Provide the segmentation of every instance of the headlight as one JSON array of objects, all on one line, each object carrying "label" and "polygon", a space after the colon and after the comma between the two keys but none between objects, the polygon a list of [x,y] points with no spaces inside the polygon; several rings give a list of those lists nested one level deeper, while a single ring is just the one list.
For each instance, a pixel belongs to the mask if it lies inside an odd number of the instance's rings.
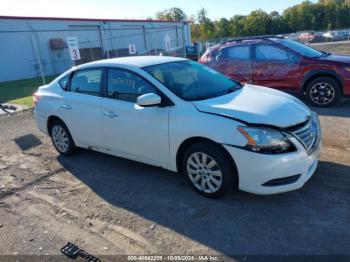
[{"label": "headlight", "polygon": [[313,124],[316,126],[317,129],[320,125],[320,121],[318,116],[317,113],[312,111],[311,116]]},{"label": "headlight", "polygon": [[269,128],[249,127],[238,127],[239,132],[247,139],[247,143],[244,148],[251,151],[259,153],[272,154],[277,154],[291,152],[296,150],[295,146],[294,146],[286,136],[277,130]]}]

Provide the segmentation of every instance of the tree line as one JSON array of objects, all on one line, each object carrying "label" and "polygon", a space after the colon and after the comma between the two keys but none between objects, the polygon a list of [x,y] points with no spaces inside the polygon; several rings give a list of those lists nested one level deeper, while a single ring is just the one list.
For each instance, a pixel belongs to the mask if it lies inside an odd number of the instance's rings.
[{"label": "tree line", "polygon": [[252,36],[276,34],[282,34],[295,32],[313,30],[311,31],[325,30],[346,28],[350,28],[350,0],[320,0],[314,3],[308,0],[286,9],[281,14],[276,11],[268,13],[259,8],[247,15],[235,15],[229,19],[223,18],[216,20],[212,20],[208,17],[206,9],[202,8],[198,11],[197,15],[187,16],[184,11],[176,7],[166,10],[161,11],[156,13],[156,18],[164,20],[188,20],[192,21],[192,37],[194,41],[201,41],[213,38],[244,36]]}]

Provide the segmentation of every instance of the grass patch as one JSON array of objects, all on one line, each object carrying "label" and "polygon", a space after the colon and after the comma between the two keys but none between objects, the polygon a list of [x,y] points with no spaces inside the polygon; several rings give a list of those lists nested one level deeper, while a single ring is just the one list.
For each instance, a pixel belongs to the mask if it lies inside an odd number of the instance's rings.
[{"label": "grass patch", "polygon": [[[25,79],[20,80],[5,82],[0,83],[0,103],[10,103],[29,106],[33,106],[32,99],[32,94],[36,91],[39,86],[43,85],[41,77]],[[45,78],[46,84],[53,80],[56,76],[49,76]]]}]

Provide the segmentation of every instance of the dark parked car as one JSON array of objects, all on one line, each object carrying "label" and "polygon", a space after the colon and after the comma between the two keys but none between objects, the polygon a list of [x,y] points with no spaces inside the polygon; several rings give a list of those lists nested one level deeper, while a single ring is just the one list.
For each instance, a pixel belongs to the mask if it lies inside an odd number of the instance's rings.
[{"label": "dark parked car", "polygon": [[198,61],[198,46],[196,45],[188,45],[190,46],[186,46],[186,58],[194,61]]},{"label": "dark parked car", "polygon": [[[198,61],[197,45],[189,45],[189,46],[185,46],[186,52],[186,58],[194,61]],[[184,51],[185,51],[183,47],[178,47],[180,48],[171,49],[173,50],[163,53],[164,56],[184,57]]]},{"label": "dark parked car", "polygon": [[235,80],[278,89],[286,91],[297,92],[305,94],[308,100],[312,105],[324,107],[333,105],[343,96],[350,95],[350,56],[335,55],[319,51],[312,48],[291,40],[279,37],[252,38],[228,41],[208,49],[199,62],[207,65],[225,74]]}]

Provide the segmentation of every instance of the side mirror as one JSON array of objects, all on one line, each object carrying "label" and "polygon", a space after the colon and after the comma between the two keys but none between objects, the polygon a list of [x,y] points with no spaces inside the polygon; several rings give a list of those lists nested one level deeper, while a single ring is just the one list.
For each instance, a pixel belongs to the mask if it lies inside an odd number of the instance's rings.
[{"label": "side mirror", "polygon": [[154,93],[149,93],[142,95],[138,97],[137,98],[137,105],[144,107],[154,106],[159,105],[161,104],[161,100],[162,100],[160,96]]}]

